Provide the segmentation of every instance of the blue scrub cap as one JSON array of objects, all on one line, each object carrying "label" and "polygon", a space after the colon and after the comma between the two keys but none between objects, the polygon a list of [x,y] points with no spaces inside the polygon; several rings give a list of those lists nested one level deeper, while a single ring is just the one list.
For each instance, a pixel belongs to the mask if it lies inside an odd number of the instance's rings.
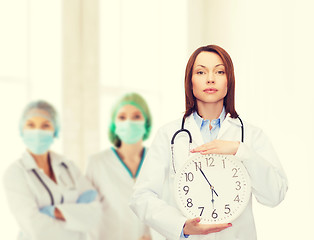
[{"label": "blue scrub cap", "polygon": [[55,131],[54,132],[54,137],[58,137],[59,136],[60,126],[58,115],[54,107],[49,103],[43,100],[39,100],[31,102],[25,107],[25,108],[21,117],[19,125],[20,133],[21,137],[23,134],[23,128],[25,124],[26,121],[30,118],[34,116],[39,116],[43,117],[52,122]]}]

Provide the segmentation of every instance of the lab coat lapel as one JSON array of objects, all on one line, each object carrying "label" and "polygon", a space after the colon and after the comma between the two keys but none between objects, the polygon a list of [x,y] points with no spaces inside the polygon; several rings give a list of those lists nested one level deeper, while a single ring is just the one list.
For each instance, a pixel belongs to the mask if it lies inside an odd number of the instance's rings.
[{"label": "lab coat lapel", "polygon": [[241,126],[241,124],[237,118],[232,118],[231,119],[230,114],[228,114],[222,124],[218,134],[217,139],[225,138],[223,137],[228,133],[228,129],[233,125]]},{"label": "lab coat lapel", "polygon": [[194,119],[193,114],[192,114],[186,118],[185,123],[185,128],[189,130],[191,132],[192,138],[192,143],[191,148],[194,148],[204,144],[204,141],[201,134],[200,130],[197,125]]},{"label": "lab coat lapel", "polygon": [[59,155],[55,153],[50,151],[49,153],[51,162],[51,166],[53,170],[55,177],[57,181],[59,180],[62,174],[61,173],[61,168],[62,160]]},{"label": "lab coat lapel", "polygon": [[227,131],[230,126],[231,125],[230,120],[231,119],[229,114],[228,114],[222,123],[220,129],[218,133],[217,139],[220,139]]},{"label": "lab coat lapel", "polygon": [[68,166],[64,161],[62,156],[54,152],[51,151],[49,152],[50,156],[52,168],[58,185],[59,184],[60,184],[67,189],[75,189],[75,184],[76,186],[73,176],[72,178],[72,173],[70,168]]},{"label": "lab coat lapel", "polygon": [[25,151],[22,156],[21,161],[22,164],[26,170],[39,169],[39,168],[36,163],[34,159],[28,151]]}]

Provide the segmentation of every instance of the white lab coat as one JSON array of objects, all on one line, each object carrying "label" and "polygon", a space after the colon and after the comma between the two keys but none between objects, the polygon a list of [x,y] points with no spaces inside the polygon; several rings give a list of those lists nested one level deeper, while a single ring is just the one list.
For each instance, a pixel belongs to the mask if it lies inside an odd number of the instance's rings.
[{"label": "white lab coat", "polygon": [[91,240],[105,239],[116,240],[139,240],[144,234],[149,235],[149,228],[143,224],[132,211],[129,207],[128,203],[133,192],[133,187],[135,183],[135,179],[131,177],[129,173],[119,159],[115,154],[111,148],[94,155],[90,158],[86,173],[88,178],[99,192],[102,204],[102,219],[99,225],[91,232]]},{"label": "white lab coat", "polygon": [[[91,184],[81,173],[72,162],[64,159],[64,157],[50,151],[50,155],[52,168],[56,178],[57,184],[53,181],[39,168],[31,155],[26,151],[20,159],[13,163],[7,170],[4,175],[4,184],[9,206],[17,221],[21,231],[18,237],[19,240],[70,240],[83,240],[87,239],[87,233],[100,219],[100,212],[101,206],[98,200],[88,204],[76,204],[76,200],[80,194],[87,190],[94,189]],[[52,218],[40,212],[39,209],[46,206],[51,205],[51,199],[48,192],[33,172],[33,168],[35,170],[51,191],[56,206],[62,213],[66,221],[62,221],[57,219]],[[61,202],[63,196],[63,205]],[[62,164],[66,164],[67,168]]]},{"label": "white lab coat", "polygon": [[[173,186],[174,182],[174,172],[172,168],[170,142],[174,133],[181,128],[181,119],[166,125],[159,130],[153,142],[145,160],[140,174],[134,189],[135,190],[130,203],[131,207],[138,217],[150,226],[170,240],[176,240],[180,239],[180,235],[184,224],[187,219],[181,213],[178,208],[174,198]],[[240,143],[240,145],[236,155],[245,166],[251,179],[252,187],[252,193],[261,204],[272,207],[278,205],[284,198],[288,187],[286,176],[270,142],[261,130],[245,122],[244,123],[244,143]],[[196,239],[235,240],[252,240],[256,239],[256,233],[252,209],[252,197],[244,212],[233,222],[233,226],[218,233],[214,233],[206,235],[191,235],[188,239],[192,240]],[[221,126],[217,139],[233,141],[241,141],[241,124],[239,119],[234,119],[227,115]],[[181,133],[176,136],[175,142],[174,153],[176,170],[178,171],[186,160],[189,154],[189,141],[187,133]],[[203,139],[192,114],[185,120],[185,128],[190,131],[193,139],[192,148],[204,144]]]}]

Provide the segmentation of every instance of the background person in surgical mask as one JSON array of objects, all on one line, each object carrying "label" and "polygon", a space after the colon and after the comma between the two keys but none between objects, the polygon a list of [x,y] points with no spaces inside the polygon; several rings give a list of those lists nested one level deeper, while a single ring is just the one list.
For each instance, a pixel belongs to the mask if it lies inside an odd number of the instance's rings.
[{"label": "background person in surgical mask", "polygon": [[87,176],[92,182],[99,192],[103,207],[103,218],[100,224],[91,234],[93,240],[103,239],[126,240],[147,240],[151,239],[150,235],[149,228],[143,224],[131,210],[128,205],[135,181],[141,168],[146,151],[146,149],[143,145],[143,140],[148,138],[151,128],[152,121],[149,109],[144,99],[139,95],[135,93],[129,93],[124,96],[117,102],[113,108],[111,116],[111,123],[109,129],[109,137],[114,146],[91,157],[87,171]]},{"label": "background person in surgical mask", "polygon": [[4,186],[8,200],[9,206],[17,221],[21,230],[18,239],[23,240],[53,240],[57,239],[62,240],[82,240],[87,239],[87,233],[100,219],[100,212],[101,206],[99,202],[95,200],[97,196],[97,192],[71,161],[67,160],[62,156],[49,150],[54,138],[58,136],[60,127],[57,114],[54,108],[48,103],[44,101],[36,101],[30,103],[26,108],[20,121],[20,134],[27,148],[22,157],[12,164],[5,173],[4,178]]}]

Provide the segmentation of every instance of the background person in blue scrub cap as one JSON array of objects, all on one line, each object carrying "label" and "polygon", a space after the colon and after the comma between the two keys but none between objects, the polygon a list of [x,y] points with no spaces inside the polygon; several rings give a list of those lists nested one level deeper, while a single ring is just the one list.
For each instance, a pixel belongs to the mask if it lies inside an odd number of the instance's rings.
[{"label": "background person in blue scrub cap", "polygon": [[110,149],[105,150],[91,157],[87,171],[87,176],[91,181],[99,192],[103,207],[103,218],[100,224],[92,233],[92,240],[101,239],[128,240],[151,240],[149,228],[143,224],[129,208],[128,203],[133,190],[133,186],[140,170],[146,153],[146,149],[143,145],[143,140],[147,139],[150,133],[152,122],[151,115],[147,103],[139,94],[133,93],[129,93],[122,97],[113,107],[111,117],[111,122],[109,128],[109,138],[113,145]]},{"label": "background person in blue scrub cap", "polygon": [[19,240],[48,240],[63,239],[80,240],[87,239],[87,233],[100,219],[100,212],[101,206],[100,202],[96,200],[97,192],[74,164],[60,155],[49,150],[49,149],[55,138],[59,135],[60,126],[57,113],[53,106],[43,100],[32,102],[26,106],[21,118],[19,127],[22,139],[25,144],[27,149],[24,153],[21,158],[14,162],[6,171],[4,177],[4,184],[9,206],[18,223],[20,229]]}]

